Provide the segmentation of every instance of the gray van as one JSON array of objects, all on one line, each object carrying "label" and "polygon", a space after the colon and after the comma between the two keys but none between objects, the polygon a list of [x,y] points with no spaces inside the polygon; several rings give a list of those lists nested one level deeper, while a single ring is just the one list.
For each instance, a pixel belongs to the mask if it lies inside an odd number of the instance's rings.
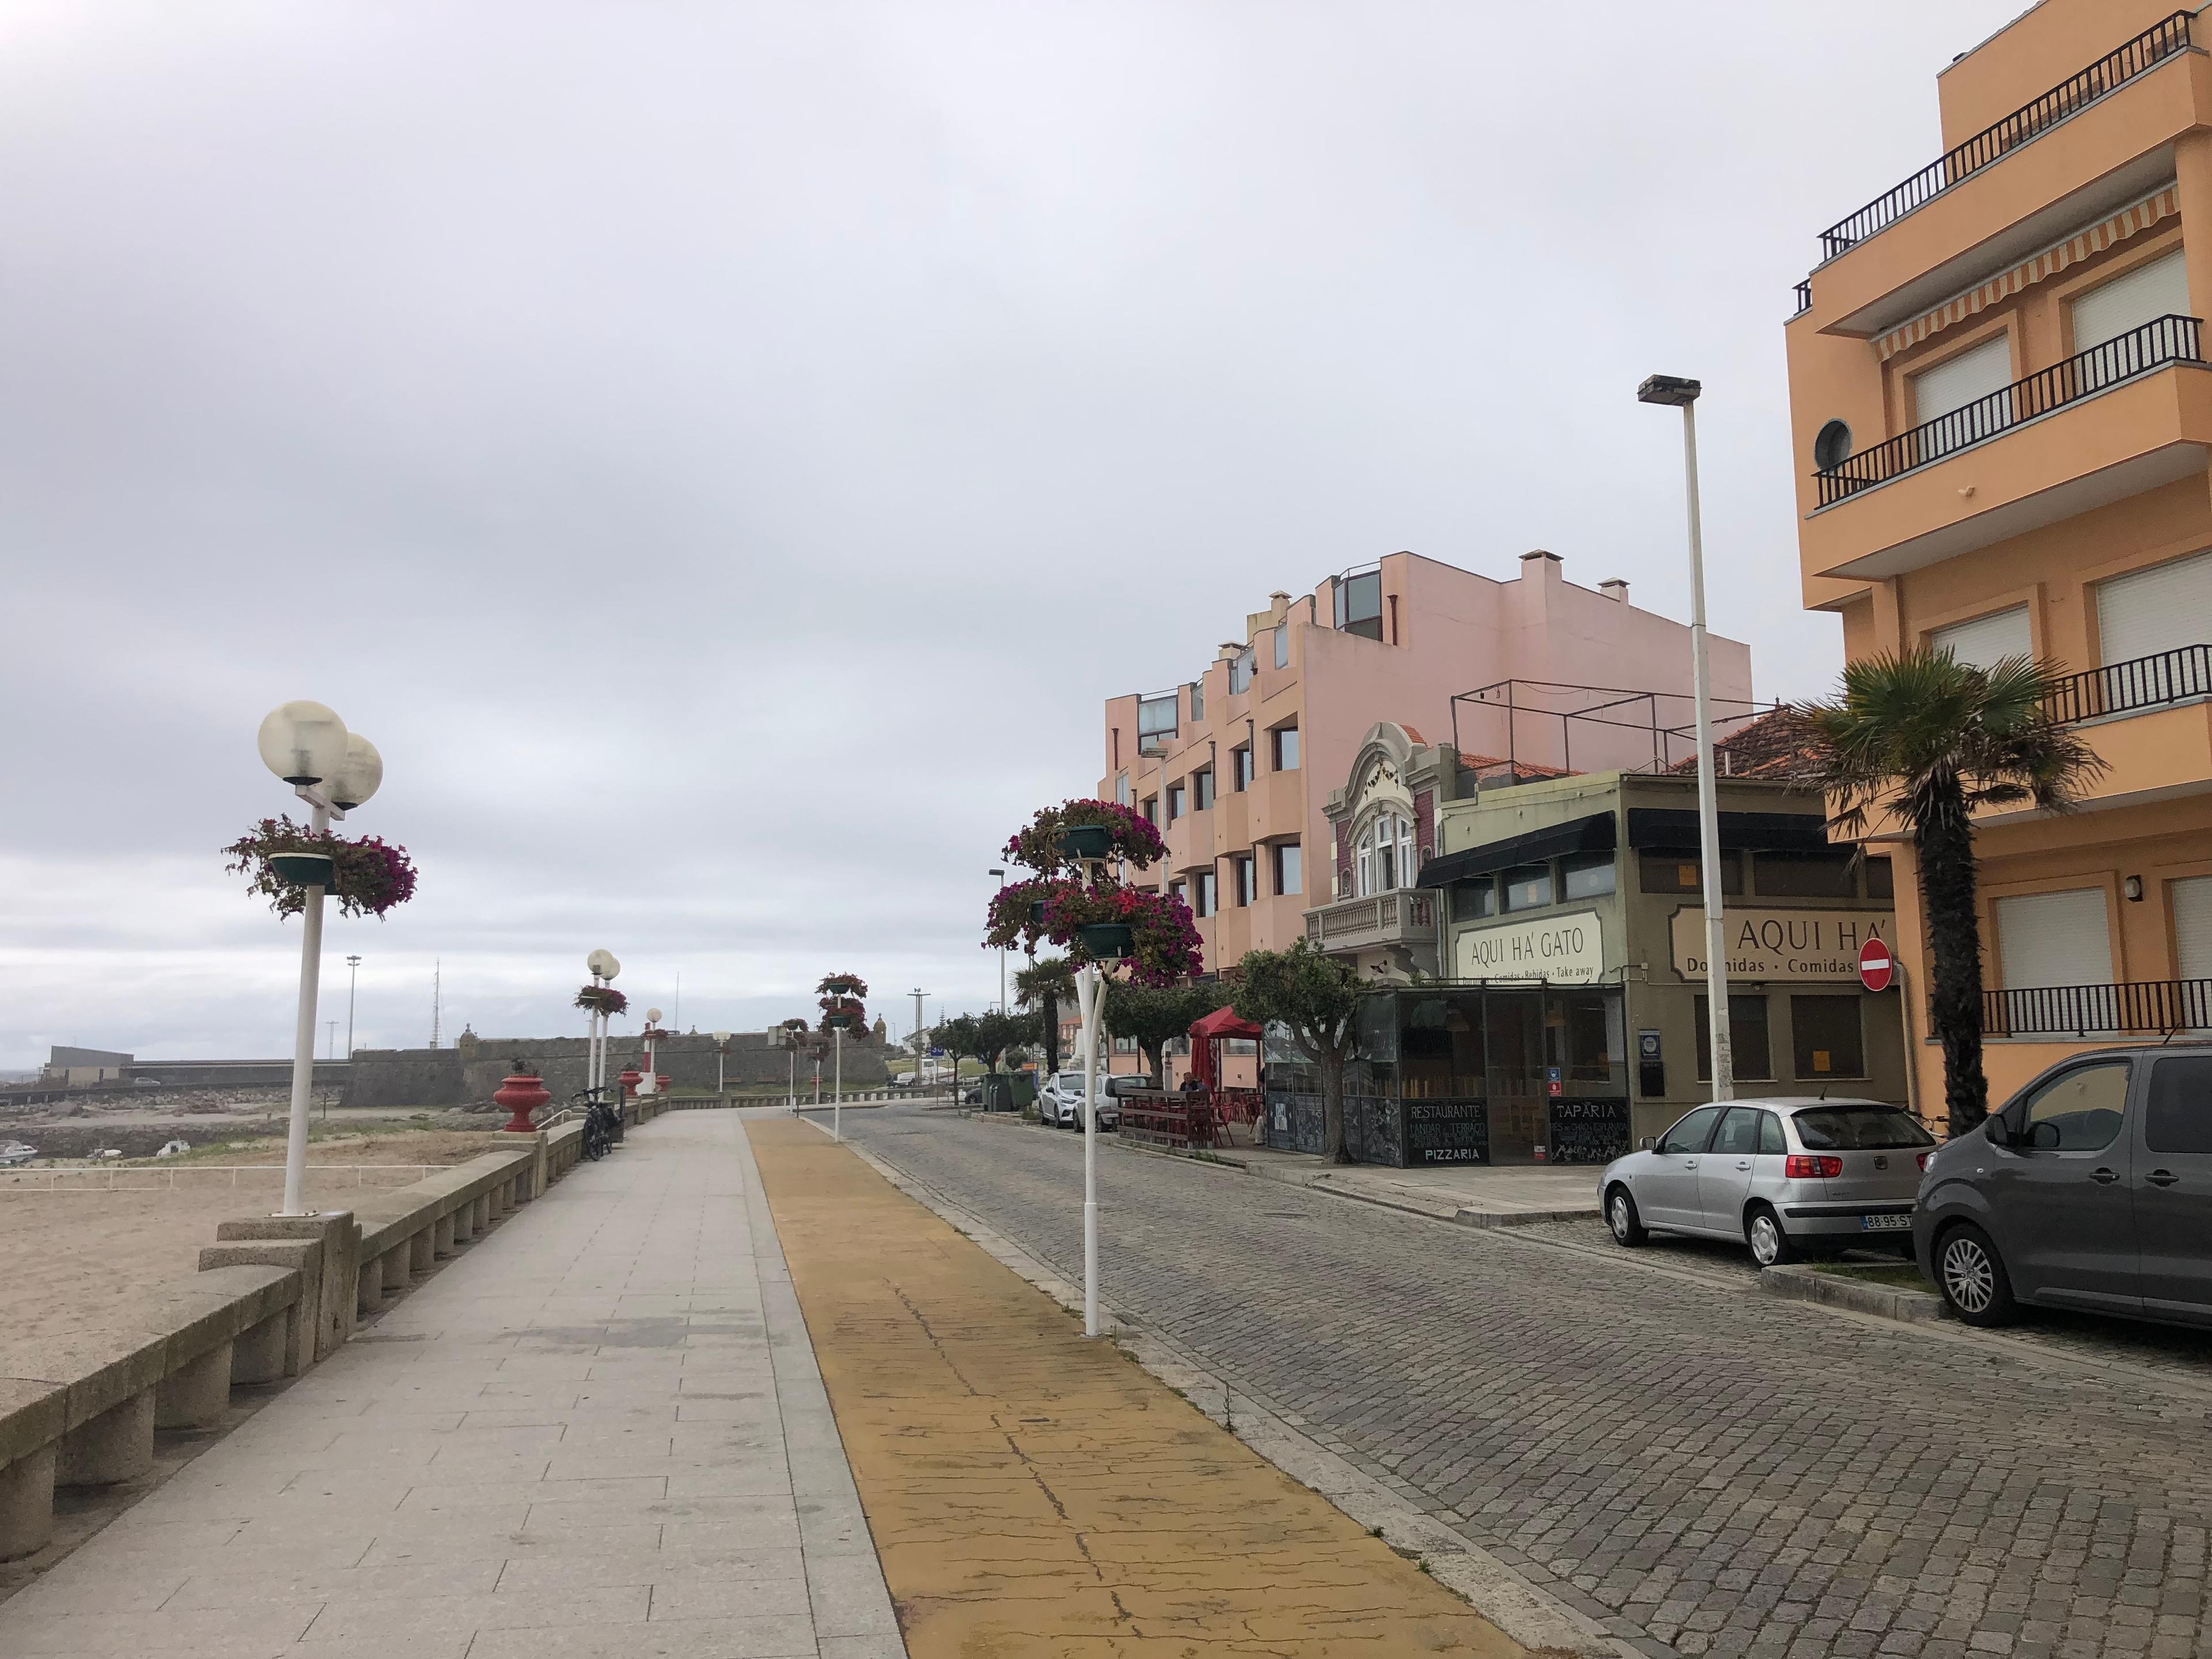
[{"label": "gray van", "polygon": [[2212,1327],[2212,1043],[2083,1052],[2045,1072],[1974,1131],[1948,1142],[1929,1162],[1918,1194],[1913,1232],[1917,1260],[1956,1316],[1972,1326],[2002,1325],[2025,1303]]}]

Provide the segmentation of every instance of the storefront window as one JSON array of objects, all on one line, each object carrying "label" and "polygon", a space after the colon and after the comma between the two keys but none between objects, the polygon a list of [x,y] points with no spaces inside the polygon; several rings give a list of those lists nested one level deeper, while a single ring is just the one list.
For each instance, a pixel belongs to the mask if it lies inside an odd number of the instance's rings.
[{"label": "storefront window", "polygon": [[1495,877],[1484,876],[1451,884],[1450,890],[1451,914],[1453,921],[1464,921],[1491,918],[1498,914],[1498,895]]},{"label": "storefront window", "polygon": [[1593,1089],[1607,1092],[1626,1091],[1626,1053],[1620,997],[1600,992],[1553,993],[1548,994],[1547,1011],[1547,1045],[1566,1089],[1576,1093]]},{"label": "storefront window", "polygon": [[1407,998],[1401,1000],[1401,1066],[1404,1098],[1480,1098],[1486,1089],[1486,1066],[1480,993],[1462,993]]},{"label": "storefront window", "polygon": [[1505,872],[1504,882],[1506,909],[1510,912],[1544,907],[1553,903],[1553,884],[1550,865],[1540,865],[1515,868]]},{"label": "storefront window", "polygon": [[1862,1078],[1866,1075],[1859,996],[1853,994],[1838,995],[1796,995],[1790,998],[1795,1078],[1801,1082],[1837,1078]]},{"label": "storefront window", "polygon": [[[1741,1080],[1771,1080],[1775,1077],[1771,1064],[1767,999],[1762,994],[1730,995],[1729,1004],[1734,1076]],[[1697,1076],[1699,1081],[1710,1081],[1712,1074],[1708,997],[1701,994],[1693,999],[1696,1025]]]},{"label": "storefront window", "polygon": [[1851,854],[1844,849],[1824,853],[1758,853],[1754,854],[1754,876],[1760,897],[1810,896],[1850,898],[1856,896]]},{"label": "storefront window", "polygon": [[1613,854],[1607,852],[1573,855],[1561,860],[1560,869],[1564,898],[1572,900],[1612,895],[1616,890],[1615,862]]},{"label": "storefront window", "polygon": [[[1700,854],[1695,848],[1682,850],[1646,850],[1640,854],[1640,887],[1644,893],[1697,893],[1702,891]],[[1737,853],[1725,852],[1721,854],[1723,896],[1736,895],[1742,891],[1741,856]]]},{"label": "storefront window", "polygon": [[1863,866],[1867,897],[1870,900],[1890,900],[1895,896],[1893,860],[1887,856],[1870,856],[1865,859]]}]

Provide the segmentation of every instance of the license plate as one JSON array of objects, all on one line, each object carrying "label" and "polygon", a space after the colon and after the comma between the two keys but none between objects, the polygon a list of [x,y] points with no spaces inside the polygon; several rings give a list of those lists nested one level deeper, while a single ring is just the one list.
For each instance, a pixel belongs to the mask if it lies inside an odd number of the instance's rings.
[{"label": "license plate", "polygon": [[1863,1231],[1911,1231],[1914,1221],[1911,1213],[1868,1214],[1862,1217],[1862,1226]]}]

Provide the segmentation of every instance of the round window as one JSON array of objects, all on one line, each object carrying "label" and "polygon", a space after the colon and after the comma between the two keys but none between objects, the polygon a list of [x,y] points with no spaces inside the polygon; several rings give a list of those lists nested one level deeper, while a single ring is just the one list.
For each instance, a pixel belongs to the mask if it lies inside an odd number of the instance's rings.
[{"label": "round window", "polygon": [[1821,428],[1816,437],[1814,452],[1816,466],[1821,471],[1833,471],[1850,459],[1852,453],[1852,437],[1849,426],[1840,420],[1831,420]]}]

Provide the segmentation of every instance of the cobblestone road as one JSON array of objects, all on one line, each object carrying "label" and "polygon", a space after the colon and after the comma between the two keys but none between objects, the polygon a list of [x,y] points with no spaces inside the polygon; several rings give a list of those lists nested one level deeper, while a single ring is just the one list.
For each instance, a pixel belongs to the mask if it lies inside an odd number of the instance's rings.
[{"label": "cobblestone road", "polygon": [[[2169,1358],[2162,1375],[2129,1364],[2100,1369],[2029,1345],[1888,1328],[1601,1255],[1436,1223],[1194,1164],[1103,1150],[1100,1159],[1105,1298],[1269,1403],[1411,1486],[1464,1533],[1655,1653],[1776,1656],[2193,1656],[2212,1653],[2212,1614],[2204,1596],[2212,1477],[2212,1347]],[[846,1117],[848,1135],[978,1214],[1066,1273],[1079,1267],[1080,1145],[1069,1138],[903,1109]]]}]

